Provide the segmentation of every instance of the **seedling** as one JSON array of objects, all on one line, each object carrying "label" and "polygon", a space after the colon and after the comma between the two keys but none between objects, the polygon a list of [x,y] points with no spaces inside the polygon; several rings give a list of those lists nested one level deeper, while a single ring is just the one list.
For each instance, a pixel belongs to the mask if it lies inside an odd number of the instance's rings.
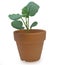
[{"label": "seedling", "polygon": [[[9,17],[12,21],[11,24],[14,28],[18,29],[22,30],[20,29],[25,29],[26,28],[28,30],[33,29],[31,28],[35,26],[39,23],[37,22],[36,21],[31,24],[31,26],[29,26],[29,18],[33,16],[37,13],[39,8],[40,8],[38,4],[37,6],[37,4],[33,2],[29,2],[22,10],[22,14],[10,14]],[[23,23],[25,26],[26,27],[23,27]],[[25,19],[24,20],[24,18],[25,18]]]}]

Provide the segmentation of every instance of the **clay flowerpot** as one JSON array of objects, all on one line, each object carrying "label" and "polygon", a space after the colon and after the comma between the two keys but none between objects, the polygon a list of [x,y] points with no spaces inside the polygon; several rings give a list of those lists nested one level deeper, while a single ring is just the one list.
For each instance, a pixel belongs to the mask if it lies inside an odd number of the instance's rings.
[{"label": "clay flowerpot", "polygon": [[46,35],[46,31],[44,30],[37,30],[33,29],[35,30],[28,30],[30,31],[24,30],[20,30],[14,31],[14,38],[17,44],[18,49],[20,57],[22,60],[30,62],[39,60],[40,58],[43,46],[43,43],[45,39]]}]

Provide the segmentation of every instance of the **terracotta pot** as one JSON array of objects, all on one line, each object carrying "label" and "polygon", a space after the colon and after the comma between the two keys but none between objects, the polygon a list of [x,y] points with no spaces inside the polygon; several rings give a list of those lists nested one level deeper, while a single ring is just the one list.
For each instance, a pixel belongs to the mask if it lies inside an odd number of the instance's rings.
[{"label": "terracotta pot", "polygon": [[46,31],[44,30],[37,30],[33,29],[35,30],[28,30],[30,31],[24,30],[20,30],[14,31],[14,38],[17,44],[18,49],[19,53],[21,59],[29,62],[35,61],[40,59],[41,54],[43,46],[43,43],[45,39],[46,35]]}]

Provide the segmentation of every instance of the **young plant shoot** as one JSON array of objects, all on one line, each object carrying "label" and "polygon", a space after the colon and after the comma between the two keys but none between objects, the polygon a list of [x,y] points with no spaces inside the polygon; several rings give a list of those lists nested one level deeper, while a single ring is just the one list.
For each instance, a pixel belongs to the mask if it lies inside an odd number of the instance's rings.
[{"label": "young plant shoot", "polygon": [[[36,21],[31,24],[31,27],[29,24],[29,18],[33,16],[37,13],[39,8],[40,8],[38,4],[37,6],[37,4],[33,2],[29,2],[22,10],[22,14],[10,14],[9,17],[12,21],[11,24],[14,28],[22,30],[21,29],[27,28],[26,29],[28,30],[33,29],[31,28],[35,26],[39,23],[37,22]],[[23,23],[25,26],[26,27],[23,27]],[[25,17],[25,21],[24,19]]]}]

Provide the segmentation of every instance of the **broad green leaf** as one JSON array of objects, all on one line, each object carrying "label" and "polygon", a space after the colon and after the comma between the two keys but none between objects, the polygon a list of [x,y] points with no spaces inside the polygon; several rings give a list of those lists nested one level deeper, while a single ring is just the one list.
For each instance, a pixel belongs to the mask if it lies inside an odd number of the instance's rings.
[{"label": "broad green leaf", "polygon": [[21,15],[19,14],[13,14],[11,15],[10,13],[9,17],[10,19],[15,20],[22,18],[21,17]]},{"label": "broad green leaf", "polygon": [[38,4],[37,6],[37,4],[33,2],[29,2],[29,5],[28,3],[27,7],[29,11],[29,16],[33,16],[38,12],[39,6]]},{"label": "broad green leaf", "polygon": [[30,29],[38,24],[37,22],[33,22],[31,26],[30,25]]},{"label": "broad green leaf", "polygon": [[24,29],[24,27],[22,27],[23,25],[24,24],[20,21],[13,21],[11,24],[14,28],[19,29]]},{"label": "broad green leaf", "polygon": [[27,6],[25,6],[22,10],[22,14],[26,15],[24,17],[34,16],[38,11],[39,7],[39,5],[37,5],[37,4],[33,2],[29,2]]}]

